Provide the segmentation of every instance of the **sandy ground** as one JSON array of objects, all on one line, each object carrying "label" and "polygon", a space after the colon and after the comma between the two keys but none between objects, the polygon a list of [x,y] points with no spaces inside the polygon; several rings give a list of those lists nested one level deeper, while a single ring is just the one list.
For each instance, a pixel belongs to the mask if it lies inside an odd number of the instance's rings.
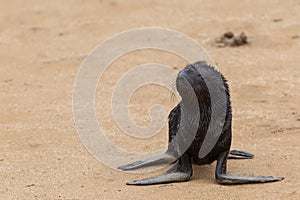
[{"label": "sandy ground", "polygon": [[[276,1],[200,1],[192,0],[187,3],[180,1],[127,1],[75,0],[65,1],[11,0],[0,2],[0,111],[0,199],[245,199],[300,199],[300,156],[299,151],[300,133],[300,56],[300,2],[294,0]],[[189,182],[141,187],[126,186],[124,182],[160,173],[167,169],[145,174],[124,173],[107,167],[96,160],[86,150],[80,140],[74,125],[72,110],[72,93],[77,71],[90,50],[101,42],[114,34],[130,29],[145,26],[156,26],[169,28],[185,33],[205,47],[229,82],[231,90],[233,109],[233,148],[246,150],[256,155],[254,160],[229,160],[229,169],[234,172],[263,175],[284,176],[285,181],[267,184],[232,186],[222,186],[217,184],[214,179],[215,164],[204,166],[194,166],[194,175]],[[137,52],[119,59],[108,70],[101,81],[101,87],[97,91],[96,100],[97,115],[112,141],[117,145],[130,150],[151,149],[166,145],[166,127],[156,136],[145,142],[133,141],[122,134],[113,121],[109,103],[112,88],[120,76],[136,65],[149,62],[160,62],[181,70],[185,62],[172,55],[155,51]],[[146,86],[133,95],[131,113],[137,124],[150,122],[146,111],[152,103],[163,104],[168,112],[175,104],[167,90],[153,86]],[[238,33],[244,31],[249,37],[250,45],[236,48],[218,48],[213,45],[215,38],[228,30]]]}]

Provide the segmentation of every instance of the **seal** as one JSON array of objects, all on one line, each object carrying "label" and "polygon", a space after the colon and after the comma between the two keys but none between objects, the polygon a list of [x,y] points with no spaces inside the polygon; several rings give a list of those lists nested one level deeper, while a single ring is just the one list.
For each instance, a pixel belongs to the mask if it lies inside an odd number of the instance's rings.
[{"label": "seal", "polygon": [[[171,111],[168,117],[169,133],[169,141],[167,151],[163,154],[140,161],[118,167],[120,169],[125,171],[155,165],[166,163],[175,163],[168,171],[160,175],[131,182],[125,183],[128,185],[147,185],[186,181],[190,180],[192,173],[192,164],[202,165],[211,163],[217,161],[215,172],[216,181],[220,184],[235,184],[258,183],[273,182],[283,180],[283,177],[275,178],[271,176],[257,176],[241,175],[237,176],[227,172],[227,159],[252,159],[254,155],[244,151],[230,150],[232,135],[232,112],[229,89],[227,81],[222,74],[210,65],[203,61],[200,61],[193,64],[188,65],[178,73],[176,80],[176,88],[182,98],[178,105]],[[206,141],[206,136],[211,133],[208,131],[212,118],[212,107],[211,96],[204,78],[204,75],[214,81],[218,81],[216,77],[220,77],[220,83],[216,91],[225,91],[225,105],[224,111],[227,113],[224,115],[225,121],[222,125],[221,130],[214,145]],[[211,145],[211,150],[203,156],[200,156],[202,147]]]}]

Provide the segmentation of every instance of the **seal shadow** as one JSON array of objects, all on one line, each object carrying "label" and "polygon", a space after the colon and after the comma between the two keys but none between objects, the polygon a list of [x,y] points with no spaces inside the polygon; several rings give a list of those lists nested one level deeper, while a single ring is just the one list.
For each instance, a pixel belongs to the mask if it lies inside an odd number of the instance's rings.
[{"label": "seal shadow", "polygon": [[210,183],[214,183],[215,181],[215,172],[216,164],[214,163],[206,165],[193,165],[193,175],[191,179],[191,181],[196,180],[198,180],[202,182]]}]

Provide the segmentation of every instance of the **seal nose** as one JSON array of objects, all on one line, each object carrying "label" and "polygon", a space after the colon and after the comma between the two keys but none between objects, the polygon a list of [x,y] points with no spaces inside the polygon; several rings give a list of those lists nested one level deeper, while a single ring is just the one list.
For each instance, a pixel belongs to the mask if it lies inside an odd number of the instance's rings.
[{"label": "seal nose", "polygon": [[193,75],[194,70],[191,66],[187,67],[180,71],[177,76],[176,83],[177,89],[182,88],[186,88],[187,84],[189,84],[189,81]]},{"label": "seal nose", "polygon": [[181,88],[184,84],[186,80],[187,74],[187,73],[186,69],[184,69],[180,71],[177,76],[176,81],[176,85],[177,89]]},{"label": "seal nose", "polygon": [[193,73],[194,72],[194,68],[192,67],[186,67],[186,68],[180,71],[178,75],[178,77],[183,77]]},{"label": "seal nose", "polygon": [[181,70],[178,74],[178,78],[182,78],[186,75],[186,71],[185,70]]}]

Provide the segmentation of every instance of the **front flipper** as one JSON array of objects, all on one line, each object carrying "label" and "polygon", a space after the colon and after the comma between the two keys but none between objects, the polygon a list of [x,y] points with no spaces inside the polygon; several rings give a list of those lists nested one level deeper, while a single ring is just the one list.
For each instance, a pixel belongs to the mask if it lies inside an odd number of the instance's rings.
[{"label": "front flipper", "polygon": [[245,151],[231,150],[229,153],[228,157],[226,158],[231,159],[251,159],[255,156],[254,155]]},{"label": "front flipper", "polygon": [[150,158],[143,160],[134,162],[130,164],[123,165],[118,167],[118,169],[120,169],[124,171],[136,169],[148,166],[150,166],[162,164],[168,164],[172,163],[177,160],[176,159],[175,157],[170,155],[166,153],[164,154],[160,154]]},{"label": "front flipper", "polygon": [[153,177],[147,178],[140,180],[134,180],[136,181],[125,183],[128,185],[148,185],[159,184],[175,182],[179,182],[188,181],[192,175],[192,168],[191,161],[190,157],[186,154],[183,155],[177,160],[174,166],[165,173]]},{"label": "front flipper", "polygon": [[260,183],[271,182],[280,181],[284,179],[283,177],[273,178],[275,177],[269,176],[235,176],[227,173],[226,167],[227,163],[227,158],[228,152],[222,152],[224,153],[220,154],[217,160],[217,164],[215,174],[216,179],[218,183],[223,184],[241,184],[256,183]]}]

